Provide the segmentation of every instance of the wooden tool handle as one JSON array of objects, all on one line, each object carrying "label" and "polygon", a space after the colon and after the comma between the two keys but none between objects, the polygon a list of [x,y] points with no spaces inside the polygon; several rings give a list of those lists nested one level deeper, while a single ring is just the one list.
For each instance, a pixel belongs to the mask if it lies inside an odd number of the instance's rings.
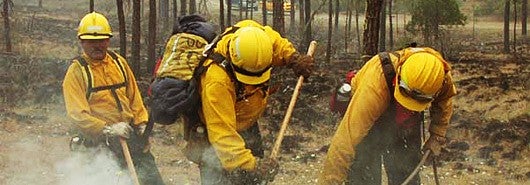
[{"label": "wooden tool handle", "polygon": [[[276,158],[279,152],[281,144],[288,124],[290,120],[299,92],[300,89],[304,80],[304,76],[300,76],[296,85],[287,110],[286,114],[284,118],[277,138],[273,146],[271,153],[270,158]],[[314,53],[316,48],[317,43],[316,41],[312,41],[309,46],[308,50],[307,55],[312,56],[313,56]]]},{"label": "wooden tool handle", "polygon": [[136,171],[133,163],[132,158],[130,154],[128,146],[125,139],[121,137],[120,137],[119,141],[120,141],[126,162],[131,175],[133,181],[135,185],[140,185]]}]

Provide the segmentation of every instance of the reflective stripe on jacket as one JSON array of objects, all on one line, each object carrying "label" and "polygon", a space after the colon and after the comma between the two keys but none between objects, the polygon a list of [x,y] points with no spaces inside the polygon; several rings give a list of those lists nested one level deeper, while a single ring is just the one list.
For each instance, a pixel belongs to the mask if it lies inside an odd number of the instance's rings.
[{"label": "reflective stripe on jacket", "polygon": [[[92,137],[96,137],[100,135],[105,124],[110,124],[124,121],[129,123],[132,119],[136,125],[147,122],[147,112],[143,104],[142,98],[137,85],[133,74],[123,57],[118,56],[120,61],[126,72],[128,82],[124,88],[120,88],[116,90],[118,97],[123,107],[123,113],[118,110],[116,102],[110,90],[105,90],[94,92],[86,99],[87,88],[86,75],[83,71],[83,67],[77,62],[73,62],[68,69],[63,82],[63,92],[67,112],[69,116],[82,131]],[[124,78],[120,70],[108,53],[103,61],[94,61],[85,54],[83,54],[84,59],[88,62],[90,68],[93,81],[93,87],[105,86],[117,84],[124,82]]]},{"label": "reflective stripe on jacket", "polygon": [[[369,132],[375,122],[386,110],[390,103],[390,96],[381,65],[379,57],[372,57],[359,71],[351,83],[354,93],[345,115],[341,121],[335,134],[332,139],[329,150],[325,159],[323,171],[319,178],[319,184],[328,185],[342,184],[345,180],[349,172],[349,169],[355,157],[355,148]],[[430,132],[438,135],[445,136],[449,120],[452,114],[452,98],[456,93],[456,89],[453,83],[450,72],[447,72],[445,83],[438,95],[432,103],[430,108],[431,122]],[[391,54],[391,58],[395,70],[405,61],[398,61],[396,56]],[[400,56],[408,55],[403,51],[398,51]],[[446,71],[450,70],[449,64],[445,63]]]}]

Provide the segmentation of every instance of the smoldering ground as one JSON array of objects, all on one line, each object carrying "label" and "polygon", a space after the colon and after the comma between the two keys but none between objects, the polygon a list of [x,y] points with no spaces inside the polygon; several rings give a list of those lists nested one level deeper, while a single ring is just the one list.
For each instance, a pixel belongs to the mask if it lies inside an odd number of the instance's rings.
[{"label": "smoldering ground", "polygon": [[95,184],[108,185],[128,185],[133,183],[127,170],[120,168],[112,153],[107,150],[95,149],[91,149],[84,152],[70,152],[68,147],[65,144],[57,142],[65,142],[64,137],[57,141],[55,145],[44,144],[43,138],[38,137],[27,137],[10,146],[6,146],[0,143],[5,163],[0,165],[2,173],[0,173],[0,184],[13,185],[19,185],[32,184],[36,185],[43,184],[70,185],[91,185]]}]

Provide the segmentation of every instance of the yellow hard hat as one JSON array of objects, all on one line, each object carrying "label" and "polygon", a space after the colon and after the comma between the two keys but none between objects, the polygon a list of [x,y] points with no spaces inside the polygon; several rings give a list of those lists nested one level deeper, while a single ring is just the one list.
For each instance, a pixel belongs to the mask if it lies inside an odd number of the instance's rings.
[{"label": "yellow hard hat", "polygon": [[106,17],[99,13],[93,12],[84,16],[81,20],[78,29],[78,33],[77,35],[79,39],[106,39],[112,37],[112,31],[110,26]]},{"label": "yellow hard hat", "polygon": [[420,53],[415,53],[409,56],[402,65],[398,68],[398,77],[394,92],[394,96],[397,102],[406,108],[413,111],[422,111],[426,109],[434,99],[434,98],[441,88],[443,84],[445,76],[444,64],[442,60],[433,54],[426,52],[418,52]]},{"label": "yellow hard hat", "polygon": [[247,84],[254,85],[263,83],[269,80],[271,71],[273,50],[272,42],[266,33],[261,28],[255,27],[242,27],[235,32],[230,39],[229,50],[230,56],[233,66],[235,75],[238,81]]}]

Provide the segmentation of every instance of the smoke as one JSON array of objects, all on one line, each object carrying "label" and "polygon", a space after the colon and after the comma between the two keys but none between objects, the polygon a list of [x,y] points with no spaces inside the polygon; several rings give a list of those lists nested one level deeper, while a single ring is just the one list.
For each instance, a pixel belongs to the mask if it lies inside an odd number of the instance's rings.
[{"label": "smoke", "polygon": [[128,185],[133,184],[127,169],[120,168],[112,153],[107,150],[97,149],[90,149],[83,153],[79,152],[69,152],[68,146],[63,137],[57,138],[34,136],[27,136],[19,139],[11,138],[0,140],[0,184],[11,185],[81,185]]},{"label": "smoke", "polygon": [[59,162],[55,165],[57,174],[63,177],[59,181],[58,185],[92,185],[96,184],[101,185],[128,185],[133,184],[128,171],[125,169],[120,168],[112,153],[108,150],[95,148],[92,148],[85,152],[73,152],[72,156],[64,160]]}]

